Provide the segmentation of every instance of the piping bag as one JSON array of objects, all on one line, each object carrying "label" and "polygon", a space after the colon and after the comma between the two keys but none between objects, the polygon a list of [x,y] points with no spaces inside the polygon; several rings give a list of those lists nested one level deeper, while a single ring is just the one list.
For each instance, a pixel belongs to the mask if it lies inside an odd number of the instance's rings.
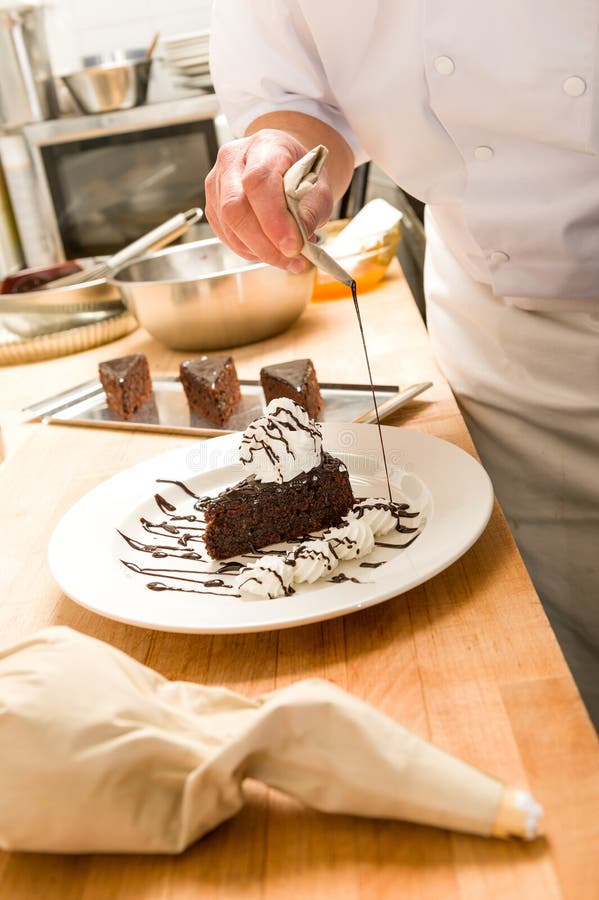
[{"label": "piping bag", "polygon": [[355,280],[323,249],[310,240],[300,213],[300,202],[313,187],[317,180],[328,155],[328,149],[323,145],[317,145],[289,168],[283,177],[283,185],[287,206],[297,225],[303,240],[301,255],[332,277],[350,288],[359,326],[367,367],[378,430],[389,500],[393,499],[375,391],[358,300]]},{"label": "piping bag", "polygon": [[169,680],[108,644],[60,625],[39,632],[0,651],[0,849],[68,853],[108,852],[178,853],[239,811],[244,804],[243,779],[257,779],[321,811],[404,820],[491,837],[535,837],[542,809],[527,792],[508,788],[495,779],[416,736],[369,705],[325,680],[312,679],[251,699],[223,688]]},{"label": "piping bag", "polygon": [[283,177],[283,185],[288,209],[295,220],[303,240],[301,254],[316,266],[351,289],[355,284],[354,279],[328,254],[316,244],[310,241],[302,218],[300,214],[300,202],[316,183],[328,155],[328,149],[322,145],[318,145],[290,167]]}]

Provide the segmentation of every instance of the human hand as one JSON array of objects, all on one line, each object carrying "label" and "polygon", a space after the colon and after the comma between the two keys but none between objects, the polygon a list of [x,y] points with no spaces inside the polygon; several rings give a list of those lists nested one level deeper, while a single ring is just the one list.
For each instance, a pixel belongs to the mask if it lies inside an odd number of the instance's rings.
[{"label": "human hand", "polygon": [[[220,148],[215,166],[206,179],[206,198],[205,215],[216,235],[235,252],[246,259],[259,260],[293,272],[304,271],[310,264],[299,255],[303,242],[299,229],[287,207],[283,187],[283,176],[292,164],[304,156],[308,149],[298,140],[285,131],[267,128],[241,139],[229,142]],[[328,220],[333,206],[333,195],[325,167],[317,182],[301,201],[300,210],[308,235],[312,236],[316,228]]]}]

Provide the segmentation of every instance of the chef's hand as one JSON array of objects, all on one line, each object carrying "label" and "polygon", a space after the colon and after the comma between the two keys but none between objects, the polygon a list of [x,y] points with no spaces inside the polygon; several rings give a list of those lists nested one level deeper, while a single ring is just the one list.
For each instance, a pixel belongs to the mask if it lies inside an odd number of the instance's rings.
[{"label": "chef's hand", "polygon": [[[286,205],[282,178],[290,166],[306,154],[309,148],[289,133],[273,128],[264,128],[246,137],[229,142],[220,148],[216,163],[205,182],[206,198],[205,214],[217,237],[243,258],[260,261],[297,273],[306,269],[310,264],[299,255],[303,242],[300,232]],[[322,171],[317,182],[300,202],[300,212],[308,234],[312,236],[316,228],[327,222],[333,207],[333,195],[326,167]]]}]

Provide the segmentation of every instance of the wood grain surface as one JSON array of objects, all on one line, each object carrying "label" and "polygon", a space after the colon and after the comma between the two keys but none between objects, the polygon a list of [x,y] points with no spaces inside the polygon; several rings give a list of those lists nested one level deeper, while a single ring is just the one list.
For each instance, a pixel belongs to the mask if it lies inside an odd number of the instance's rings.
[{"label": "wood grain surface", "polygon": [[[194,439],[179,436],[21,423],[21,407],[96,376],[98,361],[131,352],[146,352],[154,373],[176,374],[179,361],[189,355],[167,350],[141,329],[112,344],[69,357],[0,370],[0,420],[5,458],[0,467],[1,566],[0,575],[0,631],[3,645],[48,625],[64,624],[109,642],[170,678],[224,685],[252,696],[312,675],[330,679],[431,741],[505,781],[530,790],[545,807],[544,837],[532,843],[487,840],[408,824],[315,813],[258,784],[246,782],[247,803],[242,812],[178,857],[100,855],[74,857],[0,853],[0,897],[10,900],[188,900],[192,898],[312,900],[390,898],[422,900],[598,898],[599,770],[596,736],[499,509],[479,541],[455,564],[418,588],[378,606],[326,622],[274,632],[213,637],[154,632],[113,622],[86,611],[62,594],[49,573],[45,551],[53,529],[67,509],[87,491],[119,470]],[[475,453],[456,404],[430,353],[426,331],[396,266],[378,289],[362,296],[361,306],[375,380],[403,385],[431,379],[435,387],[395,414],[387,423],[422,430]],[[233,351],[240,377],[256,378],[262,364],[310,355],[322,381],[367,382],[366,371],[351,300],[312,303],[294,327],[279,337]]]}]

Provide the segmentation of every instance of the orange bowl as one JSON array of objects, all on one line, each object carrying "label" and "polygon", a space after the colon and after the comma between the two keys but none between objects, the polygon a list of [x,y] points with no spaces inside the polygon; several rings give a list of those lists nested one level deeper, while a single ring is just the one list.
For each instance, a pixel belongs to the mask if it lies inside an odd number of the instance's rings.
[{"label": "orange bowl", "polygon": [[[401,229],[398,222],[392,229],[370,236],[362,241],[360,246],[355,252],[339,255],[331,253],[337,261],[355,279],[358,291],[362,293],[375,287],[384,276],[390,263],[395,256],[401,239]],[[312,296],[312,300],[323,300],[340,299],[352,296],[349,288],[332,278],[325,272],[318,270]],[[321,246],[327,251],[327,241],[338,235],[350,220],[333,220],[318,231],[323,240]]]}]

